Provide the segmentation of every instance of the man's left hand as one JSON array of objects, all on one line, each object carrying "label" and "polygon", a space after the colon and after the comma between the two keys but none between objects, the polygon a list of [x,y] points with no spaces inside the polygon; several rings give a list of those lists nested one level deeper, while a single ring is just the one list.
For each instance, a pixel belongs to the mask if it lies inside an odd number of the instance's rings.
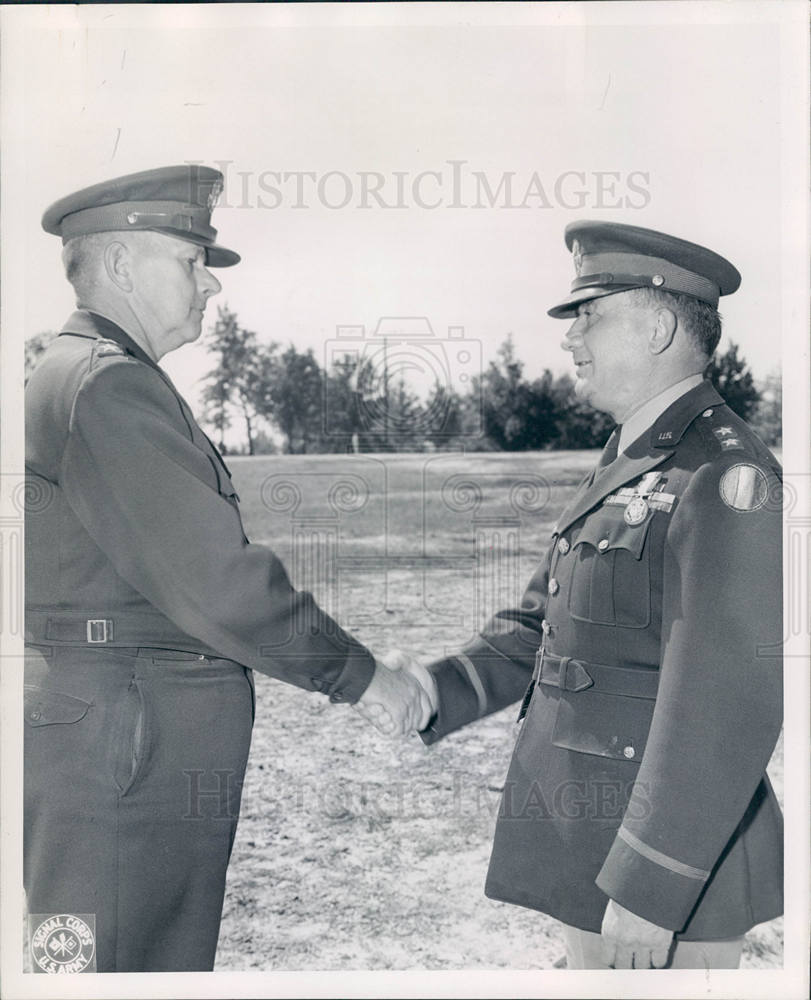
[{"label": "man's left hand", "polygon": [[666,965],[674,932],[661,927],[629,911],[613,900],[609,900],[603,920],[601,929],[603,957],[606,964],[616,969],[632,968],[637,969],[661,968]]}]

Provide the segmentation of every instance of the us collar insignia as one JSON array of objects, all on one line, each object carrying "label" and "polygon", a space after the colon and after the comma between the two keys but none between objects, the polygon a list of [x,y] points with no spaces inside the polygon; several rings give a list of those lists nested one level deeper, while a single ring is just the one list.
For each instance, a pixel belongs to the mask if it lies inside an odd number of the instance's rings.
[{"label": "us collar insignia", "polygon": [[671,513],[676,500],[676,495],[662,492],[662,488],[665,484],[664,477],[656,470],[645,474],[635,487],[624,487],[605,498],[604,505],[621,506],[625,508],[623,516],[626,523],[633,528],[645,522],[653,509]]}]

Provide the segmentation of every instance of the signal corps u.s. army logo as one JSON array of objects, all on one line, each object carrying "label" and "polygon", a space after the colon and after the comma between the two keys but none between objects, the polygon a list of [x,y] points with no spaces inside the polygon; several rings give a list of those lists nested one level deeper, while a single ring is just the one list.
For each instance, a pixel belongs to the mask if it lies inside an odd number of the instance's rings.
[{"label": "signal corps u.s. army logo", "polygon": [[95,914],[76,915],[72,914],[30,914],[28,919],[30,950],[35,972],[50,974],[71,974],[96,971]]}]

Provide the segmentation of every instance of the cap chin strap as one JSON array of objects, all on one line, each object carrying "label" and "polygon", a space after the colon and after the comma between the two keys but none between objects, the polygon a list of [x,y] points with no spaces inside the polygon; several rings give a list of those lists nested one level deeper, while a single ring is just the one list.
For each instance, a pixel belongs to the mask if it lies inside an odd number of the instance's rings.
[{"label": "cap chin strap", "polygon": [[171,229],[192,234],[204,240],[214,242],[218,233],[210,224],[210,209],[203,207],[190,205],[179,202],[128,202],[89,208],[67,216],[60,222],[63,242],[77,236],[98,232],[136,230]]},{"label": "cap chin strap", "polygon": [[[721,290],[715,283],[702,276],[673,264],[663,259],[640,255],[617,253],[583,254],[580,276],[572,282],[571,292],[594,286],[610,288],[614,286],[639,287],[651,287],[673,292],[686,294],[699,299],[717,308]],[[645,268],[641,273],[628,271],[629,267]]]}]

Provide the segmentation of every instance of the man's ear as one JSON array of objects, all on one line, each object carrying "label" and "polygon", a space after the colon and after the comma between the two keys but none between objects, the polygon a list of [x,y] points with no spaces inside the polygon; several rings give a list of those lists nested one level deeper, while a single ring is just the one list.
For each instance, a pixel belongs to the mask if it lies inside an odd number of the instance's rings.
[{"label": "man's ear", "polygon": [[133,289],[131,251],[125,244],[119,241],[113,241],[106,246],[104,252],[104,264],[107,275],[114,284],[123,291],[129,292]]},{"label": "man's ear", "polygon": [[669,308],[663,307],[656,310],[655,324],[649,336],[649,348],[652,353],[658,355],[665,351],[672,343],[678,323],[675,313]]}]

